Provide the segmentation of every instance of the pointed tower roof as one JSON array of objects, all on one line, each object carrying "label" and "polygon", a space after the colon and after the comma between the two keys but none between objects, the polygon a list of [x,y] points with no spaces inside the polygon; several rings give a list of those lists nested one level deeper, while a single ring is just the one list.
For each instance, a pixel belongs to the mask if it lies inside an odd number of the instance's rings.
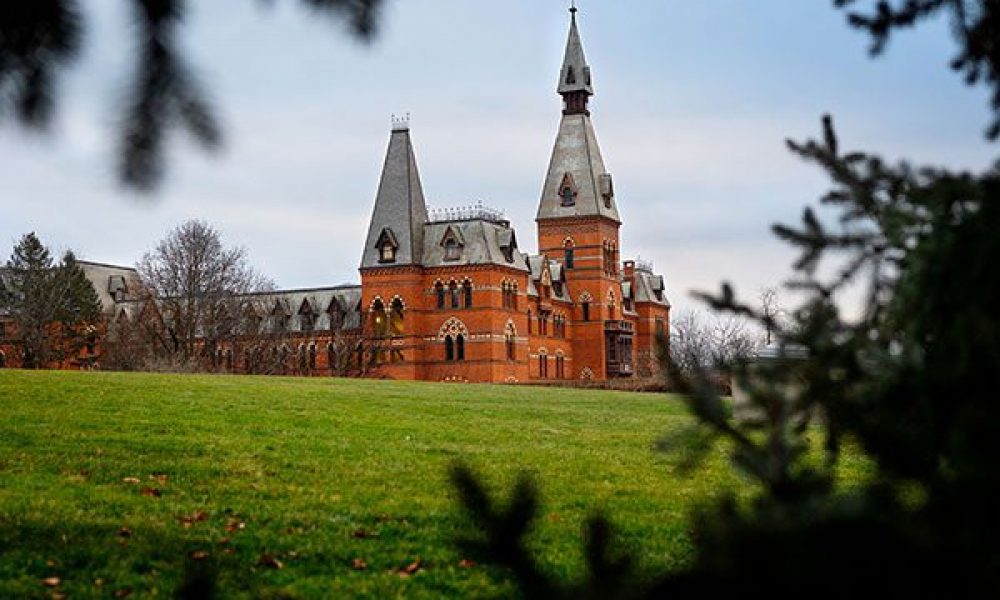
[{"label": "pointed tower roof", "polygon": [[570,10],[571,16],[571,21],[563,63],[557,88],[558,93],[563,94],[582,91],[592,96],[593,92],[591,80],[590,69],[586,61],[576,22],[576,14],[577,10],[574,5]]},{"label": "pointed tower roof", "polygon": [[[392,130],[362,257],[361,268],[365,268],[420,264],[424,225],[427,221],[427,210],[410,136],[408,119],[394,119]],[[394,247],[394,261],[384,261],[380,245],[390,242]]]},{"label": "pointed tower roof", "polygon": [[[593,92],[576,22],[576,9],[573,7],[568,41],[558,90],[564,99],[563,113],[550,161],[537,213],[536,220],[589,216],[603,216],[620,223],[611,176],[605,167],[586,101]],[[572,83],[567,76],[571,71],[577,75]]]}]

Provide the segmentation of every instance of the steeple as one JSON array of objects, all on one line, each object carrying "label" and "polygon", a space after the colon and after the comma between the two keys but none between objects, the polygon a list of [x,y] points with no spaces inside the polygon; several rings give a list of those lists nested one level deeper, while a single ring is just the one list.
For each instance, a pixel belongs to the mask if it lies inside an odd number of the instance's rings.
[{"label": "steeple", "polygon": [[577,9],[574,4],[570,9],[571,21],[557,92],[563,96],[565,104],[564,109],[565,114],[587,113],[587,100],[593,93],[590,70],[585,57],[576,22]]},{"label": "steeple", "polygon": [[427,221],[427,210],[411,141],[408,118],[394,118],[390,138],[361,262],[361,269],[370,268],[420,264],[424,225]]},{"label": "steeple", "polygon": [[566,50],[557,90],[564,98],[564,109],[543,188],[536,220],[599,216],[620,223],[611,176],[606,170],[587,106],[587,100],[593,93],[589,67],[584,56],[576,21],[576,7],[571,9],[571,21]]}]

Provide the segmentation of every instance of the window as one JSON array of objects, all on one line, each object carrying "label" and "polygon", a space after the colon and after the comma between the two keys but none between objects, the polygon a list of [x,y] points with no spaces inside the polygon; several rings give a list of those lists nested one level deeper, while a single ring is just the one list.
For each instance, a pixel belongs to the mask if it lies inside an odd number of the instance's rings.
[{"label": "window", "polygon": [[547,354],[539,354],[539,378],[547,378]]},{"label": "window", "polygon": [[389,330],[391,335],[398,336],[404,334],[404,306],[402,300],[398,297],[393,299],[389,316]]},{"label": "window", "polygon": [[308,352],[308,363],[310,371],[316,369],[316,358],[317,354],[316,347],[315,343],[309,345]]},{"label": "window", "polygon": [[590,304],[587,300],[581,303],[582,315],[582,321],[590,321]]},{"label": "window", "polygon": [[301,344],[298,347],[298,366],[300,371],[305,371],[307,362],[306,347]]},{"label": "window", "polygon": [[384,304],[381,299],[377,299],[372,303],[370,322],[371,320],[371,331],[375,337],[385,337],[389,330],[389,326]]},{"label": "window", "polygon": [[315,315],[310,311],[312,310],[308,310],[300,314],[300,327],[301,331],[306,332],[310,332],[313,330],[315,322]]},{"label": "window", "polygon": [[449,290],[451,301],[451,308],[459,308],[459,296],[457,283],[454,280],[449,283]]},{"label": "window", "polygon": [[574,248],[568,245],[564,250],[564,264],[566,269],[574,269]]},{"label": "window", "polygon": [[450,261],[459,260],[461,257],[461,251],[458,242],[454,238],[450,238],[445,241],[445,253],[444,260]]},{"label": "window", "polygon": [[443,283],[440,282],[440,281],[435,284],[435,292],[437,299],[437,309],[445,309],[445,291]]},{"label": "window", "polygon": [[557,354],[555,359],[556,379],[564,379],[565,377],[564,356]]},{"label": "window", "polygon": [[463,284],[464,302],[465,308],[471,308],[473,303],[472,301],[473,289],[472,284],[470,280],[466,280]]},{"label": "window", "polygon": [[327,366],[331,371],[334,370],[337,362],[337,358],[336,353],[333,342],[328,342],[326,346],[327,362]]},{"label": "window", "polygon": [[655,333],[657,337],[662,338],[665,333],[665,321],[661,318],[656,318],[655,323]]},{"label": "window", "polygon": [[561,199],[561,205],[565,207],[573,206],[575,202],[573,190],[569,187],[564,187],[561,191],[560,195]]},{"label": "window", "polygon": [[396,251],[399,245],[394,234],[390,228],[384,228],[379,236],[375,246],[379,253],[379,263],[390,263],[396,261]]},{"label": "window", "polygon": [[558,193],[560,198],[560,204],[564,207],[570,207],[575,205],[576,188],[571,173],[565,173],[558,189]]},{"label": "window", "polygon": [[613,291],[609,291],[608,302],[608,319],[612,320],[616,319],[616,299]]},{"label": "window", "polygon": [[449,335],[445,337],[445,360],[450,362],[459,361],[464,361],[465,357],[465,335],[459,334],[456,336]]},{"label": "window", "polygon": [[549,313],[546,311],[540,311],[538,315],[538,323],[539,335],[543,336],[548,335],[548,319]]},{"label": "window", "polygon": [[509,322],[505,328],[505,347],[507,360],[512,361],[516,359],[516,349],[515,345],[516,341],[516,331],[512,322]]},{"label": "window", "polygon": [[529,309],[527,313],[528,334],[530,335],[533,333],[532,328],[532,313],[530,309]]}]

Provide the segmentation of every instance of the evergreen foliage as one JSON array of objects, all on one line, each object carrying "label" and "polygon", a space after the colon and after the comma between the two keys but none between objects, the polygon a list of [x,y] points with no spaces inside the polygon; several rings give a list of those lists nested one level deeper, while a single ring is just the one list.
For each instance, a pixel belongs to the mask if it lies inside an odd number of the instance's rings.
[{"label": "evergreen foliage", "polygon": [[4,270],[6,291],[0,297],[0,308],[7,312],[15,324],[18,344],[22,355],[22,365],[26,368],[44,368],[54,361],[60,361],[77,354],[82,347],[94,338],[101,315],[101,306],[96,292],[70,250],[58,265],[54,264],[50,252],[33,231],[23,236],[16,246]]},{"label": "evergreen foliage", "polygon": [[[791,151],[825,170],[834,186],[821,200],[826,212],[806,209],[800,226],[775,225],[774,232],[801,252],[789,287],[804,293],[804,303],[781,324],[770,314],[738,301],[728,284],[716,295],[700,295],[716,310],[755,319],[775,336],[783,352],[775,361],[724,364],[746,387],[751,398],[742,418],[736,418],[704,377],[683,380],[690,407],[701,423],[681,439],[665,439],[664,447],[684,447],[694,460],[720,438],[728,441],[734,465],[761,485],[761,492],[746,506],[729,496],[703,509],[694,517],[696,556],[686,569],[648,577],[629,575],[627,553],[610,561],[608,521],[596,517],[588,532],[587,575],[583,581],[565,582],[539,571],[524,541],[537,513],[538,493],[530,480],[519,483],[509,510],[498,510],[470,470],[457,466],[452,479],[476,528],[474,549],[481,560],[509,567],[526,597],[648,597],[726,594],[782,596],[874,594],[963,596],[1000,594],[1000,554],[992,537],[1000,528],[1000,469],[1000,406],[993,399],[1000,384],[1000,273],[995,261],[1000,254],[1000,164],[981,175],[887,163],[875,155],[841,150],[831,119],[826,117],[821,141],[789,142]],[[961,50],[953,66],[964,72],[970,84],[985,79],[1000,100],[1000,1],[908,0],[897,7],[878,1],[873,14],[851,13],[850,23],[871,33],[875,53],[882,50],[893,32],[940,12],[950,11]],[[833,467],[845,439],[854,440],[878,467],[869,481],[846,490],[836,488]],[[863,290],[863,310],[858,318],[844,318],[837,301],[843,291]],[[819,436],[825,461],[808,456]],[[996,121],[987,134],[998,137]],[[838,8],[858,4],[837,0]]]},{"label": "evergreen foliage", "polygon": [[[180,52],[177,32],[187,12],[186,0],[130,0],[139,52],[129,98],[119,131],[119,177],[125,185],[140,190],[149,190],[158,184],[164,173],[164,148],[167,134],[176,129],[183,129],[205,148],[215,148],[221,141],[221,129],[208,97]],[[69,66],[81,51],[86,31],[86,13],[77,0],[33,0],[29,2],[6,2],[0,14],[0,118],[12,109],[18,121],[33,129],[45,129],[55,109],[55,92],[59,71]],[[382,0],[300,0],[308,9],[337,21],[346,20],[357,37],[367,41],[374,35]]]}]

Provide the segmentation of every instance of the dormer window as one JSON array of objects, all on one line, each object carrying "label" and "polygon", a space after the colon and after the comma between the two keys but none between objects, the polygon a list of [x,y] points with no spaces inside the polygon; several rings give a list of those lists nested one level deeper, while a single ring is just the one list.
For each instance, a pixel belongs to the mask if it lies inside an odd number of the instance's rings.
[{"label": "dormer window", "polygon": [[575,74],[572,65],[568,66],[567,65],[566,84],[576,84],[576,79]]},{"label": "dormer window", "polygon": [[449,226],[442,237],[440,244],[444,250],[443,260],[448,261],[453,261],[460,260],[462,255],[462,247],[465,245],[460,232],[453,227]]},{"label": "dormer window", "polygon": [[608,173],[604,173],[599,176],[599,190],[603,199],[605,207],[609,209],[612,207],[612,201],[614,194],[612,175]]},{"label": "dormer window", "polygon": [[575,199],[577,192],[572,176],[568,173],[566,173],[563,178],[559,188],[560,204],[564,207],[570,207],[575,205]]},{"label": "dormer window", "polygon": [[376,248],[379,253],[379,263],[389,263],[396,262],[396,255],[399,245],[394,234],[390,228],[384,228],[381,233],[376,244]]}]

